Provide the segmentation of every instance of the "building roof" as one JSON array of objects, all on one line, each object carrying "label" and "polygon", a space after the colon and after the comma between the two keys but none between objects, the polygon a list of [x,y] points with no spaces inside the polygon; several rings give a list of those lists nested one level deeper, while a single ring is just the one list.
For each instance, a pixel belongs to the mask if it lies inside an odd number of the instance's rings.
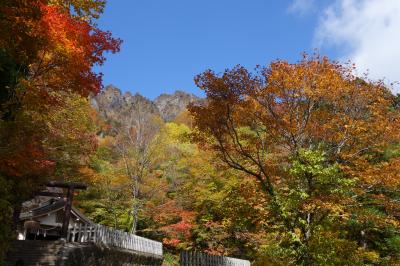
[{"label": "building roof", "polygon": [[[65,199],[59,198],[57,199],[53,198],[51,199],[40,206],[30,210],[31,211],[22,212],[20,215],[20,220],[34,219],[35,218],[50,214],[58,211],[64,208],[66,203]],[[72,205],[71,212],[72,214],[83,222],[87,224],[92,224],[94,223],[76,208]]]}]

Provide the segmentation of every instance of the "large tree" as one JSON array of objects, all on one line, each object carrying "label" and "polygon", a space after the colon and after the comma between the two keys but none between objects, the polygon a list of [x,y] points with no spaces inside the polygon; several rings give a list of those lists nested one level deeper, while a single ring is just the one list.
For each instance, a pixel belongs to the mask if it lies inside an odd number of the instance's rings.
[{"label": "large tree", "polygon": [[130,216],[132,220],[130,232],[136,234],[138,227],[139,219],[139,215],[143,207],[143,200],[144,200],[142,188],[144,183],[158,158],[157,149],[158,140],[157,135],[162,125],[161,119],[149,111],[144,104],[138,102],[134,107],[127,112],[125,117],[119,124],[114,126],[113,130],[116,135],[115,138],[114,147],[120,159],[118,164],[119,168],[123,170],[128,179],[128,185],[131,192],[132,206],[130,212]]},{"label": "large tree", "polygon": [[[268,222],[266,229],[273,236],[270,240],[276,244],[273,254],[282,254],[281,263],[300,263],[305,264],[334,263],[337,256],[356,261],[354,255],[366,256],[376,249],[371,236],[376,228],[390,228],[398,233],[398,196],[400,163],[397,157],[384,158],[385,150],[393,144],[399,142],[399,113],[392,109],[394,97],[382,82],[371,82],[366,77],[361,79],[353,75],[353,66],[340,64],[317,56],[306,56],[296,64],[278,60],[263,68],[258,68],[254,75],[242,67],[238,66],[219,75],[210,70],[196,77],[195,83],[206,92],[207,102],[203,105],[194,105],[189,109],[193,115],[197,132],[193,135],[202,147],[216,151],[222,161],[232,168],[254,177],[265,197]],[[358,225],[356,236],[350,234],[349,224]],[[395,259],[397,253],[393,250],[382,257]],[[364,249],[357,249],[357,241]],[[331,249],[322,251],[324,245]],[[388,239],[395,236],[387,234]]]},{"label": "large tree", "polygon": [[[106,52],[115,52],[119,50],[120,40],[112,38],[111,33],[100,30],[94,22],[104,7],[104,0],[53,0],[5,0],[0,2],[0,182],[4,183],[8,195],[1,193],[1,215],[5,217],[13,207],[16,219],[18,215],[18,207],[23,200],[30,196],[37,186],[46,182],[50,178],[70,179],[78,173],[78,168],[84,163],[87,156],[93,150],[96,143],[91,117],[91,110],[87,96],[99,92],[102,87],[100,73],[94,72],[93,66],[104,63]],[[8,235],[7,227],[2,222],[3,231],[2,238]],[[7,242],[1,239],[2,244]]]},{"label": "large tree", "polygon": [[[72,1],[53,1],[37,0],[33,1],[21,0],[5,0],[0,3],[0,74],[1,78],[0,107],[0,118],[9,120],[15,117],[15,113],[22,104],[26,95],[34,93],[41,97],[43,102],[49,101],[53,104],[57,103],[57,99],[52,97],[52,91],[64,91],[75,92],[83,96],[99,92],[102,86],[100,73],[95,73],[92,68],[95,65],[100,65],[105,61],[104,52],[118,52],[120,40],[113,38],[110,32],[106,32],[97,28],[90,18],[97,15],[105,1],[98,0]],[[75,10],[74,14],[70,13]]]}]

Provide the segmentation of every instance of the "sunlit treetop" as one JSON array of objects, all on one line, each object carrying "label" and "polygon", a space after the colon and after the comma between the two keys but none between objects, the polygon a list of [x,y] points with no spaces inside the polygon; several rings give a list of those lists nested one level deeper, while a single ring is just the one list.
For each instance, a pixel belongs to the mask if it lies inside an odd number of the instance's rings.
[{"label": "sunlit treetop", "polygon": [[273,62],[267,67],[261,68],[254,74],[242,67],[238,66],[219,75],[210,70],[196,77],[196,83],[207,94],[207,103],[201,106],[191,106],[190,110],[194,117],[194,123],[197,129],[194,137],[204,147],[216,151],[229,166],[256,178],[266,193],[274,199],[282,188],[285,180],[290,178],[286,170],[292,163],[292,159],[297,157],[305,150],[323,150],[328,162],[338,165],[346,176],[357,179],[361,187],[394,187],[398,185],[398,167],[393,167],[396,163],[394,158],[385,163],[373,158],[381,156],[387,147],[394,143],[400,143],[400,113],[392,109],[394,97],[382,82],[376,82],[354,76],[353,65],[342,65],[327,58],[316,55],[305,57],[297,63],[293,64],[280,60]]},{"label": "sunlit treetop", "polygon": [[90,93],[97,93],[101,88],[101,73],[96,73],[91,69],[95,65],[100,65],[105,61],[104,53],[109,52],[118,52],[121,40],[113,38],[110,32],[100,30],[89,18],[95,18],[102,10],[104,1],[43,1],[39,0],[33,1],[18,0],[16,1],[6,1],[0,4],[0,8],[4,16],[0,18],[1,37],[0,42],[0,50],[13,60],[19,69],[26,69],[24,77],[19,84],[29,88],[33,86],[55,90],[68,90],[77,92],[85,97]]},{"label": "sunlit treetop", "polygon": [[[97,93],[101,88],[101,74],[96,74],[91,70],[94,65],[100,65],[105,61],[104,52],[116,52],[119,50],[120,40],[113,38],[110,32],[106,32],[94,27],[85,21],[75,19],[69,14],[64,12],[59,6],[53,5],[42,5],[41,10],[43,15],[40,24],[43,34],[47,38],[49,51],[54,51],[49,53],[45,49],[43,52],[43,57],[48,60],[48,64],[61,64],[64,68],[53,68],[51,75],[46,77],[46,83],[49,84],[49,80],[53,80],[55,87],[59,85],[60,79],[64,79],[64,84],[60,84],[62,87],[69,83],[71,88],[80,89],[79,93],[84,95],[88,92]],[[39,71],[42,66],[38,65]],[[67,72],[63,71],[66,67]]]},{"label": "sunlit treetop", "polygon": [[82,19],[89,21],[93,19],[97,19],[103,11],[106,3],[106,0],[49,0],[48,2],[49,4],[61,6],[68,10],[68,9],[71,10],[73,15]]}]

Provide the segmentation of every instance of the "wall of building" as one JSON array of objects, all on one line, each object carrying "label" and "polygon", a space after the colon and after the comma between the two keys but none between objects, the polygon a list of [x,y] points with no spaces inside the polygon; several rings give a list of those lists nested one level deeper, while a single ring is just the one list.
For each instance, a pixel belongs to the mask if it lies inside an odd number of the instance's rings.
[{"label": "wall of building", "polygon": [[56,226],[60,225],[60,224],[56,222],[56,212],[55,212],[45,215],[41,216],[34,219],[40,222],[40,224],[43,224],[51,226]]}]

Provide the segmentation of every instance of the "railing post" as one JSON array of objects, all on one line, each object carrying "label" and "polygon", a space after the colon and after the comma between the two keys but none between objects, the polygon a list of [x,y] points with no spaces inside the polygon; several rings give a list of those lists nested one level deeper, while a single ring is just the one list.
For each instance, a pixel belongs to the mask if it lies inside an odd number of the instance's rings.
[{"label": "railing post", "polygon": [[129,248],[129,244],[128,239],[129,241],[129,236],[127,232],[125,232],[125,245],[128,250]]},{"label": "railing post", "polygon": [[81,241],[82,229],[82,224],[79,224],[79,228],[78,231],[79,229],[78,234],[78,242],[83,242]]},{"label": "railing post", "polygon": [[66,238],[66,242],[70,242],[71,232],[71,228],[72,227],[68,226],[67,234]]},{"label": "railing post", "polygon": [[95,242],[95,227],[94,226],[90,226],[90,240],[91,242]]},{"label": "railing post", "polygon": [[82,242],[86,242],[87,240],[86,239],[87,229],[87,225],[85,224],[83,228]]},{"label": "railing post", "polygon": [[104,226],[102,224],[101,229],[101,240],[103,244],[106,244],[106,239]]},{"label": "railing post", "polygon": [[97,243],[98,243],[99,233],[98,235],[99,231],[99,225],[95,224],[94,227],[94,242]]},{"label": "railing post", "polygon": [[104,240],[104,244],[108,245],[108,231],[107,231],[105,226],[103,226]]},{"label": "railing post", "polygon": [[182,251],[180,252],[179,265],[181,266],[185,266],[184,256],[184,252]]},{"label": "railing post", "polygon": [[120,231],[116,231],[117,238],[116,239],[116,244],[119,248],[121,244],[121,238]]},{"label": "railing post", "polygon": [[96,227],[96,243],[101,243],[102,239],[101,241],[101,226],[97,224]]},{"label": "railing post", "polygon": [[112,233],[110,229],[106,227],[106,230],[108,234],[107,233],[108,237],[108,243],[111,247],[112,245]]},{"label": "railing post", "polygon": [[107,244],[107,240],[106,229],[103,224],[101,227],[101,232],[102,230],[101,235],[102,233],[101,239],[104,244]]},{"label": "railing post", "polygon": [[109,236],[109,231],[104,225],[105,235],[105,242],[108,246],[110,244],[109,241],[110,237]]},{"label": "railing post", "polygon": [[101,241],[104,245],[105,243],[104,229],[103,226],[100,227]]},{"label": "railing post", "polygon": [[202,264],[203,258],[203,253],[198,253],[198,265],[200,266],[204,265]]},{"label": "railing post", "polygon": [[74,222],[73,227],[73,233],[71,241],[72,240],[71,242],[75,242],[76,229],[76,225]]}]

